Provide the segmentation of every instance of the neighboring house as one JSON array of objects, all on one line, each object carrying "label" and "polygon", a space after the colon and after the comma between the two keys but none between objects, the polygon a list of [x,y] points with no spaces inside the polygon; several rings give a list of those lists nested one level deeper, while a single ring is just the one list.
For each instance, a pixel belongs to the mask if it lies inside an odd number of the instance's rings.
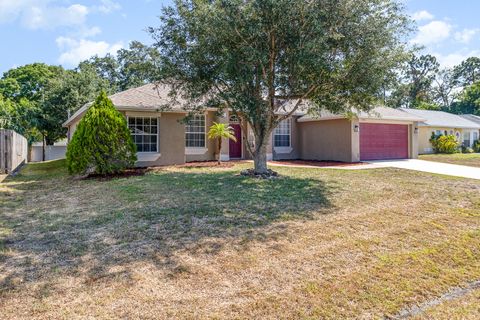
[{"label": "neighboring house", "polygon": [[[380,107],[369,113],[361,113],[355,118],[349,119],[344,116],[325,113],[315,117],[308,115],[304,112],[298,111],[290,118],[282,122],[272,133],[267,151],[268,159],[280,160],[285,159],[324,160],[352,162],[380,159],[417,158],[417,123],[425,119],[396,109]],[[219,115],[216,109],[207,109],[202,113],[195,116],[186,124],[181,121],[187,113],[183,108],[183,101],[174,104],[169,108],[164,108],[171,100],[168,87],[150,84],[120,92],[109,97],[118,110],[126,117],[138,151],[138,166],[148,166],[178,164],[194,161],[215,160],[216,141],[207,139],[206,133],[213,122],[228,123],[233,127],[237,141],[223,140],[220,158],[224,161],[232,159],[248,159],[247,143],[254,144],[253,131],[245,124],[240,122],[236,117],[225,112]],[[83,106],[63,124],[68,128],[68,140],[70,140],[79,122],[91,104]],[[283,107],[283,112],[287,112],[288,105]]]},{"label": "neighboring house", "polygon": [[463,115],[459,115],[462,117],[468,120],[476,123],[480,125],[480,116],[475,115],[471,114],[465,114]]},{"label": "neighboring house", "polygon": [[430,140],[432,133],[436,135],[454,135],[461,144],[470,148],[472,146],[474,141],[478,139],[480,124],[471,121],[461,116],[441,111],[410,109],[400,109],[411,114],[425,119],[425,121],[419,123],[419,131],[418,140],[419,154],[426,154],[434,152]]}]

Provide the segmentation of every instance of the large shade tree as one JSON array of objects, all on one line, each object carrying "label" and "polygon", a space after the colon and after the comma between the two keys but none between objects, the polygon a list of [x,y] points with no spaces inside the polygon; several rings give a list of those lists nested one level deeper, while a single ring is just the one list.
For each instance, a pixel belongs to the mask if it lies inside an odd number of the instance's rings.
[{"label": "large shade tree", "polygon": [[399,1],[391,0],[248,0],[176,0],[174,6],[165,8],[161,17],[161,26],[149,28],[163,59],[159,81],[172,85],[172,96],[181,96],[188,101],[186,108],[198,109],[201,105],[228,108],[244,122],[251,126],[255,137],[254,147],[247,145],[253,157],[256,173],[267,173],[266,149],[272,130],[283,120],[289,117],[307,101],[310,112],[314,113],[324,109],[340,113],[349,112],[353,109],[370,110],[382,95],[382,86],[389,72],[406,59],[405,48],[406,35],[410,31],[409,22]]},{"label": "large shade tree", "polygon": [[439,64],[436,58],[431,55],[425,55],[417,56],[413,53],[408,62],[400,69],[399,80],[400,80],[393,89],[388,99],[388,105],[395,107],[400,107],[419,108],[423,104],[432,103],[437,97],[434,91],[434,82],[439,74]]},{"label": "large shade tree", "polygon": [[0,94],[11,103],[12,107],[7,110],[2,111],[9,120],[9,127],[12,128],[25,135],[30,142],[41,138],[44,144],[43,153],[43,160],[45,157],[45,143],[52,143],[61,136],[63,135],[58,113],[50,108],[46,102],[47,95],[53,81],[62,75],[65,71],[61,66],[52,66],[41,63],[34,63],[14,68],[6,72],[0,80]]},{"label": "large shade tree", "polygon": [[105,57],[94,56],[87,60],[80,63],[79,66],[80,69],[91,68],[97,73],[99,77],[109,82],[111,89],[116,92],[121,91],[140,86],[153,80],[153,76],[157,69],[157,64],[160,60],[158,51],[154,48],[146,45],[138,41],[131,41],[129,48],[117,50],[116,55],[107,54]]}]

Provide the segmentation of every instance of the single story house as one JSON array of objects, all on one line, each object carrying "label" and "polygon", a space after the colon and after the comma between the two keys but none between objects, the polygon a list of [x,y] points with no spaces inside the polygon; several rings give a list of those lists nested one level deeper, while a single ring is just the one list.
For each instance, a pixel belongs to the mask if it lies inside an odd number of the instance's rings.
[{"label": "single story house", "polygon": [[[292,117],[281,122],[271,135],[267,153],[268,160],[298,159],[355,162],[364,160],[385,159],[414,158],[418,157],[417,134],[419,121],[425,121],[421,117],[396,109],[379,107],[368,113],[360,112],[357,117],[350,118],[325,112],[315,117],[298,110]],[[220,115],[216,109],[206,109],[203,113],[196,115],[186,124],[181,121],[187,115],[180,101],[166,110],[164,106],[171,100],[168,87],[149,84],[117,93],[109,97],[117,109],[126,117],[138,151],[138,166],[149,166],[179,164],[187,162],[212,160],[216,159],[217,141],[207,139],[208,128],[215,122],[228,123],[234,129],[237,142],[225,139],[222,143],[222,151],[220,158],[224,161],[232,159],[249,159],[246,143],[254,144],[253,133],[249,127],[227,111]],[[68,128],[68,140],[70,140],[79,122],[91,104],[82,107],[65,122],[64,126]]]},{"label": "single story house", "polygon": [[461,116],[441,111],[410,109],[406,108],[402,110],[412,115],[426,119],[418,124],[419,129],[418,140],[419,154],[426,154],[434,152],[433,148],[429,140],[431,139],[432,133],[436,135],[454,135],[463,146],[472,147],[474,141],[479,139],[480,124],[472,121]]}]

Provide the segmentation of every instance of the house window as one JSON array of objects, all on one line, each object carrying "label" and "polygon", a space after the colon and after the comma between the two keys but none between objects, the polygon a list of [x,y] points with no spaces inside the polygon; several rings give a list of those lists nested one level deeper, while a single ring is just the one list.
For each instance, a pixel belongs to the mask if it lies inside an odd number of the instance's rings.
[{"label": "house window", "polygon": [[128,126],[131,132],[135,144],[137,148],[137,152],[158,152],[158,119],[154,117],[128,117]]},{"label": "house window", "polygon": [[470,132],[464,132],[463,135],[463,144],[465,147],[469,147],[471,146],[470,137]]},{"label": "house window", "polygon": [[186,125],[186,148],[204,148],[206,139],[205,122],[205,115],[196,115],[191,118]]},{"label": "house window", "polygon": [[477,141],[478,139],[478,132],[474,131],[476,132],[473,132],[473,141]]},{"label": "house window", "polygon": [[291,119],[286,119],[282,121],[278,124],[278,125],[274,130],[274,147],[290,147],[291,127]]},{"label": "house window", "polygon": [[440,130],[436,130],[435,133],[436,136],[441,136],[442,135],[442,131]]}]

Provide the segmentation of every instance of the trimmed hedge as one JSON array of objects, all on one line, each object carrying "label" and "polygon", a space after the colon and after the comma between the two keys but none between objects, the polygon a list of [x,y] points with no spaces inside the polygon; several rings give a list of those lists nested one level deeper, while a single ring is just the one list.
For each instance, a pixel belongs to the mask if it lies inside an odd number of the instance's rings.
[{"label": "trimmed hedge", "polygon": [[136,148],[127,125],[125,117],[119,112],[115,108],[112,102],[107,96],[103,91],[88,110],[80,122],[68,146],[66,155],[69,174],[107,174],[116,173],[134,165],[136,160]]}]

